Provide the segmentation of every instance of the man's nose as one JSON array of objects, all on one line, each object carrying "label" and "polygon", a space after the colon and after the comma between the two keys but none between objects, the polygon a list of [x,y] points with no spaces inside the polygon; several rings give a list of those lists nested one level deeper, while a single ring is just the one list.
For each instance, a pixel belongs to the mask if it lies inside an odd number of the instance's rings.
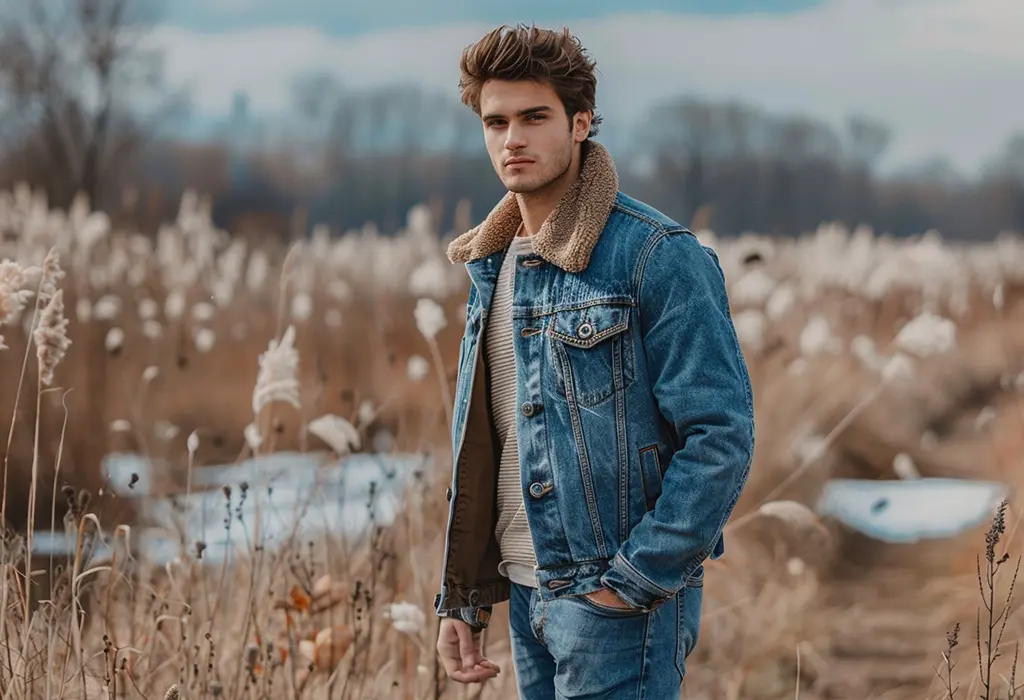
[{"label": "man's nose", "polygon": [[505,149],[513,152],[526,147],[526,141],[522,126],[519,126],[513,123],[509,127],[506,132]]}]

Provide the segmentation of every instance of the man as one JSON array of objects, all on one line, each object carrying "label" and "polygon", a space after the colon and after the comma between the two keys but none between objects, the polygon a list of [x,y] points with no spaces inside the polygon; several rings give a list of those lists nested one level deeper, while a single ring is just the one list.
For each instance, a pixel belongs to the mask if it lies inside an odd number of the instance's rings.
[{"label": "man", "polygon": [[606,149],[591,139],[597,133],[594,64],[572,34],[521,26],[497,28],[466,49],[461,60],[463,101],[481,117],[486,146],[497,175],[509,191],[483,223],[451,242],[448,259],[465,264],[471,279],[453,415],[454,470],[441,585],[435,611],[443,617],[437,648],[450,678],[467,683],[486,681],[500,670],[481,654],[479,639],[494,604],[508,599],[512,652],[520,698],[617,698],[678,699],[687,657],[697,643],[702,607],[703,561],[723,554],[722,530],[747,479],[754,443],[751,385],[731,319],[722,271],[712,250],[704,248],[688,230],[655,209],[620,192],[615,167]]}]

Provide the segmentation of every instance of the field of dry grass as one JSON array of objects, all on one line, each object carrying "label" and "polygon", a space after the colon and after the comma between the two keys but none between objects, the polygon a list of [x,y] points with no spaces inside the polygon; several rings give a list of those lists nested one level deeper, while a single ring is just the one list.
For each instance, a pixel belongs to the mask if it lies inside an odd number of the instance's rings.
[{"label": "field of dry grass", "polygon": [[[450,454],[446,404],[452,390],[467,281],[462,267],[448,265],[427,210],[414,210],[402,235],[388,239],[369,229],[331,240],[323,230],[289,247],[254,246],[209,225],[208,202],[186,195],[180,215],[152,238],[116,229],[82,202],[68,212],[50,211],[43,200],[23,190],[0,194],[0,276],[0,426],[11,426],[4,467],[0,661],[0,698],[167,697],[515,698],[503,605],[499,607],[486,645],[505,673],[482,688],[447,685],[434,663],[432,602],[440,563]],[[1002,481],[1011,493],[995,561],[1007,549],[1015,566],[1024,429],[1024,244],[1008,236],[988,245],[957,248],[930,234],[905,243],[826,226],[788,243],[755,236],[727,241],[699,232],[721,255],[755,390],[758,442],[751,479],[728,529],[728,555],[708,565],[701,641],[689,664],[684,698],[901,700],[948,697],[936,670],[946,667],[947,631],[961,621],[952,674],[958,699],[981,696],[974,621],[980,604],[976,556],[985,566],[986,528],[913,544],[886,544],[812,514],[826,481],[839,477],[884,480],[936,476]],[[241,528],[251,546],[231,563],[204,560],[202,548],[186,538],[178,556],[161,567],[136,546],[146,524],[122,485],[103,482],[102,459],[112,452],[138,453],[155,467],[148,499],[189,492],[198,470],[282,451],[323,453],[327,470],[344,470],[350,452],[423,453],[445,467],[418,476],[392,523],[370,525],[360,539],[326,533],[264,548],[258,528],[241,516],[243,498],[270,508],[273,499],[257,481],[245,493],[224,489],[225,528]],[[990,700],[1009,697],[1005,686],[1024,619],[1011,610],[999,646]],[[26,577],[25,552],[34,532],[63,529],[78,538],[68,557],[34,557]],[[996,614],[1013,572],[1007,568],[996,577]],[[97,556],[94,540],[101,531],[114,555]]]}]

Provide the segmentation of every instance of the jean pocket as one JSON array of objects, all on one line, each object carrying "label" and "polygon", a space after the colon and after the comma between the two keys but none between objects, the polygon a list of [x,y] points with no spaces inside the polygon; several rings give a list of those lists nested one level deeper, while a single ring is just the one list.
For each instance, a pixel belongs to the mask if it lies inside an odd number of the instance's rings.
[{"label": "jean pocket", "polygon": [[584,594],[571,597],[576,600],[599,616],[616,619],[639,617],[646,615],[648,611],[638,608],[626,608],[609,606],[593,601]]}]

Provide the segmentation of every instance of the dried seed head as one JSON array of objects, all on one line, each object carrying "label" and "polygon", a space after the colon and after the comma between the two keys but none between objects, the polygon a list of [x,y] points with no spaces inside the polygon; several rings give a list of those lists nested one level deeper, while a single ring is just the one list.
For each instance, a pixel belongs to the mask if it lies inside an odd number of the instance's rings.
[{"label": "dried seed head", "polygon": [[999,504],[989,531],[986,536],[986,557],[989,562],[993,564],[995,557],[995,548],[1000,540],[1001,535],[1005,533],[1005,514],[1008,503],[1005,499]]},{"label": "dried seed head", "polygon": [[38,326],[33,333],[37,349],[37,357],[41,384],[48,386],[52,384],[54,371],[63,358],[72,341],[67,337],[68,320],[64,317],[63,291],[58,289],[42,311]]},{"label": "dried seed head", "polygon": [[259,657],[260,650],[257,644],[250,643],[246,648],[245,655],[245,669],[250,672],[255,668]]},{"label": "dried seed head", "polygon": [[32,290],[26,288],[30,283],[28,272],[15,262],[5,260],[0,263],[0,325],[12,322],[21,312],[33,294]]},{"label": "dried seed head", "polygon": [[947,647],[949,651],[952,651],[959,643],[960,622],[956,622],[951,630],[947,634]]},{"label": "dried seed head", "polygon": [[60,257],[55,247],[48,252],[42,267],[39,292],[37,299],[38,308],[42,309],[48,304],[57,293],[59,281],[65,277],[65,273],[60,266]]},{"label": "dried seed head", "polygon": [[259,371],[252,398],[252,406],[254,415],[258,416],[264,407],[275,402],[286,402],[300,409],[299,383],[296,376],[299,360],[298,354],[294,346],[296,333],[294,327],[289,326],[279,341],[275,338],[270,341],[267,350],[259,356]]}]

